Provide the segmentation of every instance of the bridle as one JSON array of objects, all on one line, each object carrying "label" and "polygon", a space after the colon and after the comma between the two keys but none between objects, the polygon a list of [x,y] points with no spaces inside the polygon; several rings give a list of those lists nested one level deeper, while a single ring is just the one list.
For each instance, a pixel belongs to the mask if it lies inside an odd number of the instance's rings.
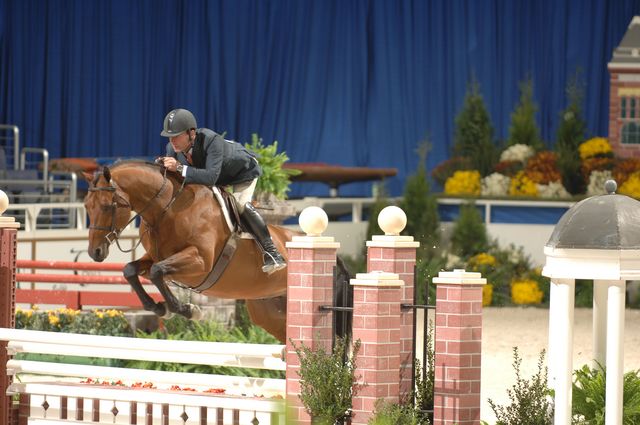
[{"label": "bridle", "polygon": [[[110,182],[109,186],[99,187],[89,187],[88,192],[99,192],[104,191],[113,193],[110,207],[111,211],[111,221],[110,226],[102,226],[90,225],[88,229],[100,230],[108,232],[104,237],[110,246],[115,241],[119,250],[126,253],[134,251],[142,241],[141,237],[133,248],[124,250],[119,243],[119,237],[123,230],[137,218],[142,217],[142,213],[158,198],[165,188],[167,181],[166,169],[164,169],[163,176],[163,183],[158,191],[147,203],[139,212],[137,212],[119,231],[116,227],[116,213],[118,206],[117,198],[127,203],[129,209],[132,209],[131,205],[117,194],[116,187]],[[180,194],[185,185],[183,180],[181,188],[163,209],[162,213],[164,214]]]}]

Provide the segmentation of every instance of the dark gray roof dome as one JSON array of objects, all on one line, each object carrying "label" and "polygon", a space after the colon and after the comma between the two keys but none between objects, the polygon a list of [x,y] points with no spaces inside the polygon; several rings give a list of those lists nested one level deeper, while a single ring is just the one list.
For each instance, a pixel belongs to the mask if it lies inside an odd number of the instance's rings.
[{"label": "dark gray roof dome", "polygon": [[640,202],[627,196],[615,194],[615,182],[609,181],[605,184],[608,194],[590,197],[575,204],[561,217],[547,243],[546,247],[565,249],[609,249],[613,250],[628,249],[640,249]]}]

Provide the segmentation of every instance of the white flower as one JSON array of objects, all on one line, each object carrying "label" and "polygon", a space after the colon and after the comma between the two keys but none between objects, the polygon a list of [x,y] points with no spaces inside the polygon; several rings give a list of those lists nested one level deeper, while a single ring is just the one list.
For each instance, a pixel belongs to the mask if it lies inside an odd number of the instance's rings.
[{"label": "white flower", "polygon": [[554,181],[556,182],[551,182],[547,185],[537,184],[538,196],[541,198],[568,198],[571,196],[564,187],[560,181]]},{"label": "white flower", "polygon": [[492,173],[492,174],[483,178],[481,182],[481,196],[504,196],[508,195],[511,181],[511,178],[505,175],[498,173]]},{"label": "white flower", "polygon": [[522,144],[514,144],[506,149],[502,152],[500,157],[500,161],[519,161],[525,163],[535,153],[532,147],[528,145]]},{"label": "white flower", "polygon": [[587,195],[590,196],[601,195],[606,194],[604,187],[605,182],[608,180],[613,179],[612,172],[609,170],[595,170],[590,173],[589,178],[589,182],[587,190]]}]

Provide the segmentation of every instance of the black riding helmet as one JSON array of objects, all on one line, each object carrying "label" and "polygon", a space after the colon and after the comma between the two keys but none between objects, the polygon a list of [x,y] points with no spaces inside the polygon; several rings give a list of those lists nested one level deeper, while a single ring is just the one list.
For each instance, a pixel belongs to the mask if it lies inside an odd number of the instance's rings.
[{"label": "black riding helmet", "polygon": [[188,130],[197,128],[196,120],[193,114],[189,111],[185,109],[174,109],[167,114],[164,120],[163,131],[161,132],[161,136],[166,137],[174,137]]}]

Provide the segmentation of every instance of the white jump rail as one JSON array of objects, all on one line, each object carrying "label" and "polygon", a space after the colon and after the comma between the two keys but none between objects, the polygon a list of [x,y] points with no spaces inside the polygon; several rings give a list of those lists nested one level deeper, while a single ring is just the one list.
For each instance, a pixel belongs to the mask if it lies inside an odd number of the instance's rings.
[{"label": "white jump rail", "polygon": [[[128,423],[138,417],[138,423],[191,424],[206,422],[230,424],[241,423],[277,424],[284,423],[284,407],[281,398],[285,392],[285,381],[281,379],[255,378],[240,376],[171,372],[10,359],[6,364],[7,371],[14,379],[7,392],[20,395],[21,403],[29,405],[29,423],[45,420],[55,423],[78,423],[78,414],[88,423]],[[274,345],[163,340],[74,334],[0,328],[0,341],[7,341],[8,354],[31,353],[197,364],[258,369],[285,370],[286,365],[282,359],[283,345]],[[108,382],[121,381],[125,386],[98,386],[79,383],[86,377]],[[131,388],[132,383],[153,383],[156,389]],[[225,394],[213,394],[206,392],[224,388]],[[192,391],[170,391],[173,385]],[[67,411],[76,413],[67,416]]]}]

